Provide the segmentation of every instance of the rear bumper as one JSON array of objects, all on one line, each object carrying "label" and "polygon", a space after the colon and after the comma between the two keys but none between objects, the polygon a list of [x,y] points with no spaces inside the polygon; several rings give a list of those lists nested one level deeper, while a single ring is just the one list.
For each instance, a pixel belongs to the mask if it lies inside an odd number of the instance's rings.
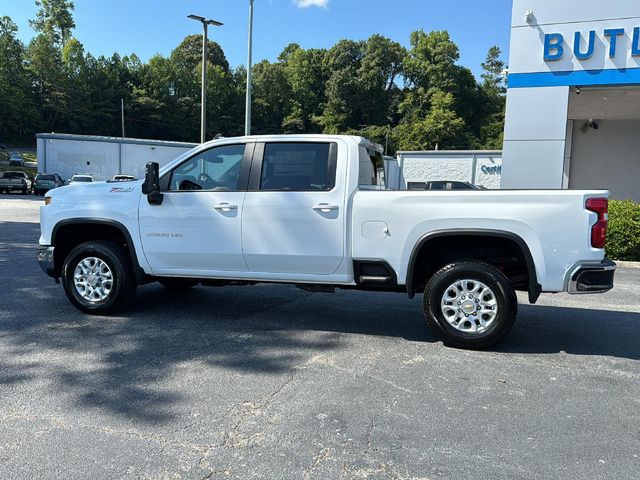
[{"label": "rear bumper", "polygon": [[0,190],[15,191],[22,191],[28,188],[27,187],[26,185],[19,185],[13,184],[15,185],[9,185],[1,186],[0,184]]},{"label": "rear bumper", "polygon": [[605,258],[602,262],[596,263],[588,263],[578,264],[571,272],[568,285],[568,292],[573,294],[602,293],[611,290],[614,285],[614,277],[616,266],[614,262]]},{"label": "rear bumper", "polygon": [[40,246],[37,250],[37,259],[41,269],[44,273],[53,278],[56,278],[55,270],[54,265],[54,247],[50,246]]}]

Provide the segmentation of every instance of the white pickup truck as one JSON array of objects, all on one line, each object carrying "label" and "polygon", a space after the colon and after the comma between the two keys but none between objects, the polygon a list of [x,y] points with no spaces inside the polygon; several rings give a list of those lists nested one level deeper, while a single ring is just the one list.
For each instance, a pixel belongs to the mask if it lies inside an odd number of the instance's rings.
[{"label": "white pickup truck", "polygon": [[77,187],[64,187],[48,192],[41,210],[41,234],[38,258],[44,272],[63,284],[68,300],[85,313],[113,313],[130,302],[138,285],[156,281],[169,288],[186,288],[198,285],[249,285],[261,282],[289,283],[313,291],[332,291],[336,288],[402,292],[410,297],[424,291],[424,312],[430,326],[450,345],[468,348],[485,348],[501,340],[510,330],[517,313],[516,290],[527,291],[531,303],[543,292],[596,293],[612,289],[615,264],[604,257],[608,191],[480,190],[456,191],[393,191],[376,185],[375,165],[382,163],[382,148],[362,138],[347,136],[303,135],[227,138],[202,144],[159,169],[158,164],[148,163],[145,179],[131,182],[98,182]]}]

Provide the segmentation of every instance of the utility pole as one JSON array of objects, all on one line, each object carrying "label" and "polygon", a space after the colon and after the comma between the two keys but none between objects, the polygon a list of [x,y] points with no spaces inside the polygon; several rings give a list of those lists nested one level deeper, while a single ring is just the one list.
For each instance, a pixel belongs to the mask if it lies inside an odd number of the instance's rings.
[{"label": "utility pole", "polygon": [[202,56],[201,96],[201,143],[205,143],[206,139],[206,82],[208,51],[207,53],[208,41],[208,26],[206,22],[203,22],[203,33]]},{"label": "utility pole", "polygon": [[207,19],[201,16],[193,15],[189,15],[188,18],[201,22],[203,26],[202,64],[201,95],[201,143],[206,142],[206,81],[208,49],[208,25],[221,26],[224,24],[213,19]]},{"label": "utility pole", "polygon": [[245,122],[245,135],[251,135],[252,97],[252,38],[253,22],[254,0],[249,0],[249,14],[248,37],[248,53],[247,66],[246,89],[246,99]]},{"label": "utility pole", "polygon": [[122,138],[125,138],[125,129],[124,110],[124,100],[125,99],[121,98],[121,114],[122,134]]},{"label": "utility pole", "polygon": [[391,134],[391,128],[390,124],[387,124],[387,129],[385,137],[385,155],[388,155],[388,149],[389,137]]}]

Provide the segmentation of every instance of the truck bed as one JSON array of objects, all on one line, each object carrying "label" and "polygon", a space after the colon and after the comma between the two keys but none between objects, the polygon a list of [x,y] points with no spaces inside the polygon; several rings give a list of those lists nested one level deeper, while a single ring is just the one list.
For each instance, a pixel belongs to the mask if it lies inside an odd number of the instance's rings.
[{"label": "truck bed", "polygon": [[[467,230],[508,233],[519,237],[526,243],[535,262],[537,278],[542,290],[552,292],[565,290],[568,272],[579,262],[600,261],[604,258],[604,251],[590,246],[590,227],[597,221],[597,215],[585,209],[586,198],[609,196],[606,191],[560,190],[490,190],[456,191],[388,191],[358,190],[352,198],[352,254],[354,258],[386,261],[394,270],[401,285],[407,276],[408,265],[413,249],[425,234],[436,235],[441,232],[463,232]],[[379,258],[383,251],[386,258]]]}]

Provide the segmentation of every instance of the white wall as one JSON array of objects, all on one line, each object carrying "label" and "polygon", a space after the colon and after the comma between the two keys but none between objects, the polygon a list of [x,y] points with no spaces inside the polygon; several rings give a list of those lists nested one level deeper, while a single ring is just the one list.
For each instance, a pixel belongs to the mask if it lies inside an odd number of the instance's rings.
[{"label": "white wall", "polygon": [[150,145],[152,146],[137,144],[123,144],[122,157],[122,171],[118,173],[133,175],[137,178],[142,178],[144,175],[146,162],[157,162],[161,167],[168,163],[191,148],[184,147],[158,146]]},{"label": "white wall", "polygon": [[510,89],[507,97],[505,130],[503,150],[503,167],[501,188],[541,188],[558,189],[562,188],[564,156],[566,145],[566,132],[568,112],[569,87],[547,87],[545,88],[526,88]]},{"label": "white wall", "polygon": [[490,189],[498,189],[501,187],[502,165],[502,156],[491,156],[489,157],[478,157],[476,163],[476,168],[474,184],[484,186]]},{"label": "white wall", "polygon": [[498,152],[485,153],[480,151],[476,152],[474,160],[474,152],[430,152],[399,152],[398,156],[403,166],[403,175],[404,183],[402,187],[406,187],[407,182],[422,182],[442,180],[469,182],[489,188],[499,188],[502,164],[502,155]]},{"label": "white wall", "polygon": [[65,181],[78,172],[92,174],[97,181],[108,180],[119,173],[132,175],[139,179],[143,176],[146,163],[152,161],[158,162],[162,166],[191,148],[187,146],[180,146],[156,144],[130,143],[76,139],[46,138],[37,138],[38,172],[43,173],[58,173]]},{"label": "white wall", "polygon": [[631,199],[640,202],[640,134],[640,120],[609,120],[599,122],[599,129],[595,130],[590,128],[583,132],[581,128],[584,123],[576,121],[573,130],[573,140],[570,164],[570,174],[569,187],[573,189],[611,189],[611,198],[620,199]]},{"label": "white wall", "polygon": [[[93,175],[96,180],[105,180],[118,173],[119,145],[115,143],[70,140],[64,139],[48,139],[38,139],[38,171],[42,173],[57,173],[65,180],[78,173],[88,173]],[[41,144],[44,150],[40,150]]]}]

